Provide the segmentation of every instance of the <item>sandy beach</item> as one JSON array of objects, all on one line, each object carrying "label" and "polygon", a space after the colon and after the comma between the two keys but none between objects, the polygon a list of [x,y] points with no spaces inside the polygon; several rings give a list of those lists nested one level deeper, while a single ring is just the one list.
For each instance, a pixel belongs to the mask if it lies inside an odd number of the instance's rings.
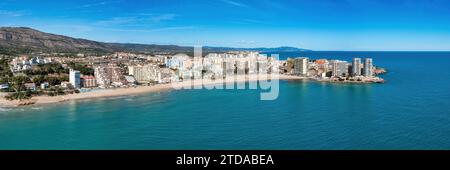
[{"label": "sandy beach", "polygon": [[36,96],[29,100],[19,101],[7,101],[4,97],[0,97],[0,107],[16,107],[24,105],[41,105],[61,102],[73,100],[77,100],[99,98],[104,98],[121,96],[143,94],[148,93],[187,88],[197,86],[218,84],[225,83],[230,83],[234,82],[239,83],[250,81],[256,81],[277,80],[299,80],[304,78],[295,76],[283,75],[279,75],[276,77],[270,77],[266,75],[243,75],[239,76],[236,76],[220,80],[199,79],[180,82],[175,83],[163,84],[159,84],[151,86],[141,86],[125,88],[106,89],[89,92],[82,93],[72,94],[61,96]]}]

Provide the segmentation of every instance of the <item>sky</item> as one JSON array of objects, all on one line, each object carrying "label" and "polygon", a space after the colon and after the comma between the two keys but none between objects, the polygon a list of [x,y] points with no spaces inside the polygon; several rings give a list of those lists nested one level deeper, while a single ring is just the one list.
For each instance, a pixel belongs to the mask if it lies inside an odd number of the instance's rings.
[{"label": "sky", "polygon": [[30,27],[46,32],[105,42],[188,45],[239,47],[269,47],[288,46],[316,50],[369,51],[450,51],[450,0],[294,0],[133,0],[79,0],[75,1],[63,0],[1,0],[0,5],[0,26],[17,27]]}]

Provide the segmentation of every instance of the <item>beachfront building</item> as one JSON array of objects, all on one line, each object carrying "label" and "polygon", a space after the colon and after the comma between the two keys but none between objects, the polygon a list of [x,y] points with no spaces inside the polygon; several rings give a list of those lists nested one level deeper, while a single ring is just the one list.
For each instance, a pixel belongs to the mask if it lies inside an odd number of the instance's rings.
[{"label": "beachfront building", "polygon": [[34,83],[25,83],[24,85],[27,90],[36,91],[36,84]]},{"label": "beachfront building", "polygon": [[317,76],[323,78],[325,78],[326,77],[329,70],[329,61],[326,59],[319,59],[314,61],[314,69],[317,70]]},{"label": "beachfront building", "polygon": [[266,55],[262,55],[256,52],[229,52],[221,54],[211,53],[203,58],[203,78],[218,78],[223,77],[226,75],[243,74],[247,74],[268,73],[272,68],[277,71],[281,64],[279,61],[272,57],[267,57]]},{"label": "beachfront building", "polygon": [[332,68],[332,76],[335,77],[344,77],[348,75],[348,66],[349,64],[345,61],[336,60],[332,60],[331,62]]},{"label": "beachfront building", "polygon": [[74,88],[79,88],[81,87],[80,78],[80,72],[76,70],[70,69],[69,76],[69,82],[71,83]]},{"label": "beachfront building", "polygon": [[40,88],[42,89],[45,89],[49,87],[49,83],[48,82],[44,82],[40,84]]},{"label": "beachfront building", "polygon": [[161,68],[160,70],[159,79],[158,77],[159,81],[158,83],[170,83],[174,78],[174,74],[172,70],[168,68]]},{"label": "beachfront building", "polygon": [[81,87],[86,88],[98,87],[97,86],[97,82],[95,77],[93,76],[84,76],[82,77],[81,78]]},{"label": "beachfront building", "polygon": [[125,82],[124,77],[122,73],[121,68],[115,64],[111,63],[110,64],[102,66],[99,66],[94,69],[94,72],[97,83],[100,87],[108,87],[112,85],[115,86],[121,86]]},{"label": "beachfront building", "polygon": [[214,53],[211,53],[203,57],[203,70],[205,70],[205,73],[203,74],[203,78],[206,78],[211,79],[216,78],[223,77],[223,55]]},{"label": "beachfront building", "polygon": [[294,71],[293,73],[297,75],[303,76],[307,76],[308,66],[308,58],[304,57],[299,57],[301,58],[295,58],[293,61],[294,67]]},{"label": "beachfront building", "polygon": [[256,64],[257,68],[257,73],[266,74],[268,73],[269,63],[267,56],[260,55],[262,56],[259,56],[258,55]]},{"label": "beachfront building", "polygon": [[361,76],[362,68],[361,58],[353,58],[352,65],[352,76]]},{"label": "beachfront building", "polygon": [[374,72],[373,69],[373,67],[372,58],[366,58],[364,64],[364,76],[368,77],[372,77]]},{"label": "beachfront building", "polygon": [[282,66],[282,62],[280,62],[277,58],[273,57],[268,57],[267,60],[267,64],[268,68],[267,69],[268,73],[279,73],[280,71],[280,67]]},{"label": "beachfront building", "polygon": [[129,66],[128,69],[128,74],[134,76],[135,80],[139,83],[159,82],[160,80],[159,78],[160,70],[159,66],[154,64],[148,64],[146,65]]},{"label": "beachfront building", "polygon": [[97,84],[101,87],[105,87],[109,85],[110,85],[111,81],[111,79],[107,76],[106,69],[105,67],[101,66],[94,68],[94,73],[96,78]]}]

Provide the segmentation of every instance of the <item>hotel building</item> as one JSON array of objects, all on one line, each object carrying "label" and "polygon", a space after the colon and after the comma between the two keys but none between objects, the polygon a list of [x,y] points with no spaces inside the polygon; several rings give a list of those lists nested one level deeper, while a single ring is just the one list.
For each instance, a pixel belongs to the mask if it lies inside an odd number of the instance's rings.
[{"label": "hotel building", "polygon": [[362,69],[361,58],[353,58],[352,67],[352,76],[360,76],[361,74]]},{"label": "hotel building", "polygon": [[373,67],[372,58],[366,58],[364,64],[364,76],[368,77],[372,77],[374,72],[373,69]]},{"label": "hotel building", "polygon": [[74,88],[79,88],[81,87],[80,78],[80,72],[76,70],[70,69],[69,78],[70,85],[71,83]]},{"label": "hotel building", "polygon": [[97,82],[95,77],[93,76],[85,76],[81,77],[81,86],[85,88],[97,87]]},{"label": "hotel building", "polygon": [[123,85],[123,82],[125,82],[124,77],[119,66],[118,66],[115,64],[111,63],[105,66],[100,66],[96,67],[94,72],[96,80],[98,85],[102,87],[106,87],[112,85]]},{"label": "hotel building", "polygon": [[295,58],[293,64],[294,62],[294,74],[300,75],[303,76],[307,76],[308,66],[308,58],[302,57],[300,58]]},{"label": "hotel building", "polygon": [[146,64],[148,65],[140,66],[141,65],[135,66],[129,66],[128,69],[128,74],[134,76],[135,80],[139,83],[157,82],[161,81],[159,79],[160,70],[159,66],[152,64]]},{"label": "hotel building", "polygon": [[331,61],[332,69],[332,75],[333,77],[337,77],[346,76],[348,73],[348,63],[344,61],[337,60],[333,60]]}]

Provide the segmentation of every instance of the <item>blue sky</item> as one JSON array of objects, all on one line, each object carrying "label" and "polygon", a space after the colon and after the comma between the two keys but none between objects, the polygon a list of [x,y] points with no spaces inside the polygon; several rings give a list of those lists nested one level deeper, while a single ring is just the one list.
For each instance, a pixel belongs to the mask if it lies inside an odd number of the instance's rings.
[{"label": "blue sky", "polygon": [[23,26],[35,28],[47,32],[106,42],[150,43],[163,44],[241,47],[266,47],[291,46],[316,50],[372,50],[376,51],[385,50],[450,50],[450,0],[314,0],[202,0],[137,0],[133,1],[119,0],[80,0],[76,1],[24,0],[1,0],[0,5],[0,26]]}]

